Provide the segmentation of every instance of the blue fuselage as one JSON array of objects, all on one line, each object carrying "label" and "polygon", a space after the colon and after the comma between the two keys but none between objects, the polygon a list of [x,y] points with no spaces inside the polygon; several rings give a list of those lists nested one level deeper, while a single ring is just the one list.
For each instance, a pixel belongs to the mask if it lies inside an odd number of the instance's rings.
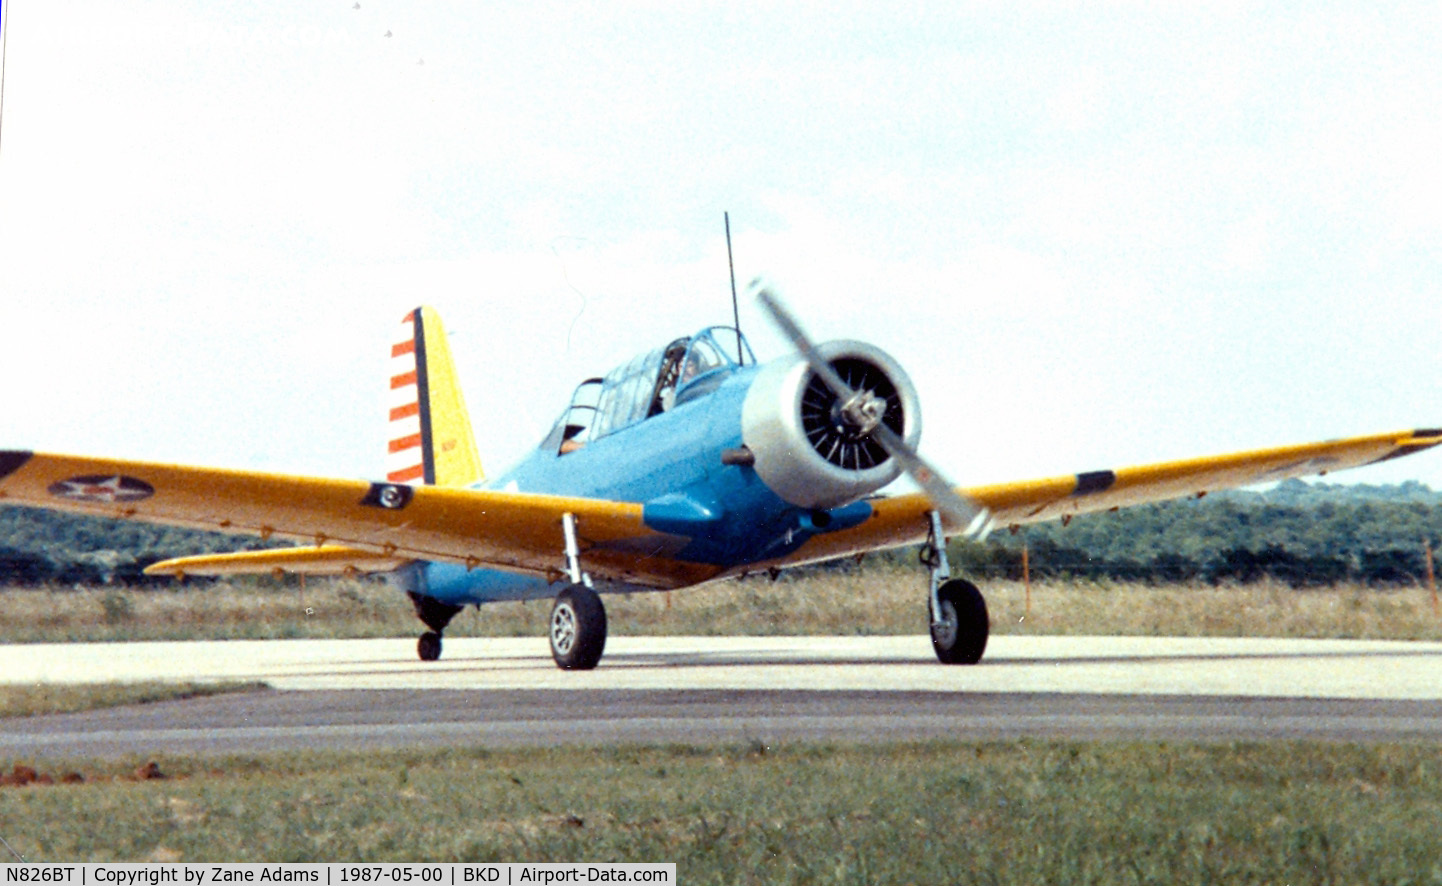
[{"label": "blue fuselage", "polygon": [[[715,387],[670,409],[588,442],[562,455],[556,445],[543,445],[504,474],[477,487],[641,503],[647,527],[677,538],[676,560],[731,568],[783,556],[797,549],[817,531],[814,524],[822,521],[829,531],[855,525],[871,514],[865,501],[833,509],[820,521],[814,511],[788,504],[764,484],[749,465],[723,464],[722,451],[742,447],[741,409],[759,366],[733,367]],[[470,569],[451,563],[418,563],[400,577],[409,589],[454,604],[552,597],[561,589],[541,577],[490,569]],[[597,583],[600,591],[639,591],[653,588]],[[557,569],[564,564],[564,540],[558,525],[556,540]]]}]

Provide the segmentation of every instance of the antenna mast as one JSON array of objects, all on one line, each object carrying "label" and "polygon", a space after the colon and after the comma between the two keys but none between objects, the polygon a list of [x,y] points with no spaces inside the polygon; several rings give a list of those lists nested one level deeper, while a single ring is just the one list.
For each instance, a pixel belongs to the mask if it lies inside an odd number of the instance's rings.
[{"label": "antenna mast", "polygon": [[5,63],[8,52],[8,32],[10,28],[11,3],[0,0],[0,135],[3,135],[3,116],[5,69]]},{"label": "antenna mast", "polygon": [[738,351],[738,364],[744,364],[744,351],[739,324],[739,311],[730,228],[729,227],[729,212],[723,212],[728,255],[728,264],[730,272],[730,280],[733,305],[733,321],[738,337],[737,341]]}]

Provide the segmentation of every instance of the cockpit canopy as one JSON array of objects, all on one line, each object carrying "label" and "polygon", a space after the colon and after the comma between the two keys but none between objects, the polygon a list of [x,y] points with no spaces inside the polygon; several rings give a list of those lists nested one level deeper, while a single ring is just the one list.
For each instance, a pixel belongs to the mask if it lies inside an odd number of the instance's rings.
[{"label": "cockpit canopy", "polygon": [[679,338],[662,347],[636,357],[600,378],[587,379],[579,385],[565,414],[542,447],[557,446],[562,453],[625,428],[712,391],[739,366],[757,362],[744,336],[733,327],[716,326],[705,328],[693,336]]}]

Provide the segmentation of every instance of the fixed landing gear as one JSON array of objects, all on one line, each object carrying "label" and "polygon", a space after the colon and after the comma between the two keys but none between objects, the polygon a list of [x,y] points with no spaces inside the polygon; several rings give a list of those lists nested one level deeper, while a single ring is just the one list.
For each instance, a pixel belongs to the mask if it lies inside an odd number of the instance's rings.
[{"label": "fixed landing gear", "polygon": [[581,569],[581,546],[575,537],[575,514],[561,514],[561,530],[565,536],[565,569],[572,585],[559,592],[552,607],[548,633],[551,638],[551,656],[563,671],[589,671],[597,665],[606,649],[606,606],[601,605],[601,597],[591,589],[591,577]]},{"label": "fixed landing gear", "polygon": [[974,584],[962,579],[952,579],[938,589],[939,614],[931,619],[930,631],[934,650],[939,660],[946,664],[976,664],[983,656],[989,636],[989,618],[984,598]]},{"label": "fixed landing gear", "polygon": [[568,670],[587,670],[595,668],[602,656],[607,638],[607,621],[604,607],[599,597],[591,588],[577,583],[558,594],[553,606],[549,622],[549,637],[553,659],[560,668]]},{"label": "fixed landing gear", "polygon": [[945,550],[945,539],[939,514],[933,510],[930,515],[930,530],[921,554],[922,563],[930,568],[929,625],[933,648],[940,662],[947,664],[976,664],[983,657],[989,636],[989,616],[983,595],[975,585],[963,579],[951,579],[950,567]]},{"label": "fixed landing gear", "polygon": [[566,570],[572,584],[557,596],[552,608],[548,632],[553,659],[560,668],[568,670],[587,670],[595,668],[603,654],[607,636],[607,620],[603,604],[591,586],[591,579],[581,568],[575,520],[571,513],[564,513],[562,519],[565,547]]},{"label": "fixed landing gear", "polygon": [[462,610],[462,606],[446,603],[433,597],[409,590],[408,595],[412,602],[417,616],[430,630],[420,636],[417,646],[418,657],[423,661],[435,661],[439,659],[442,651],[442,633],[453,617]]}]

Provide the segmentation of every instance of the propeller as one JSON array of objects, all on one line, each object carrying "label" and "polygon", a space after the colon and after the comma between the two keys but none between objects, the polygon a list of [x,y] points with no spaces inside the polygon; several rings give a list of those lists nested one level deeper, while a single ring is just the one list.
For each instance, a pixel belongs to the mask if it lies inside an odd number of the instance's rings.
[{"label": "propeller", "polygon": [[794,317],[768,285],[758,280],[749,285],[763,308],[805,360],[813,371],[838,398],[838,413],[854,429],[857,436],[874,440],[899,463],[905,473],[919,485],[946,524],[968,538],[983,538],[992,527],[991,514],[985,507],[961,494],[928,462],[899,435],[883,422],[886,401],[868,390],[854,391],[820,354]]}]

